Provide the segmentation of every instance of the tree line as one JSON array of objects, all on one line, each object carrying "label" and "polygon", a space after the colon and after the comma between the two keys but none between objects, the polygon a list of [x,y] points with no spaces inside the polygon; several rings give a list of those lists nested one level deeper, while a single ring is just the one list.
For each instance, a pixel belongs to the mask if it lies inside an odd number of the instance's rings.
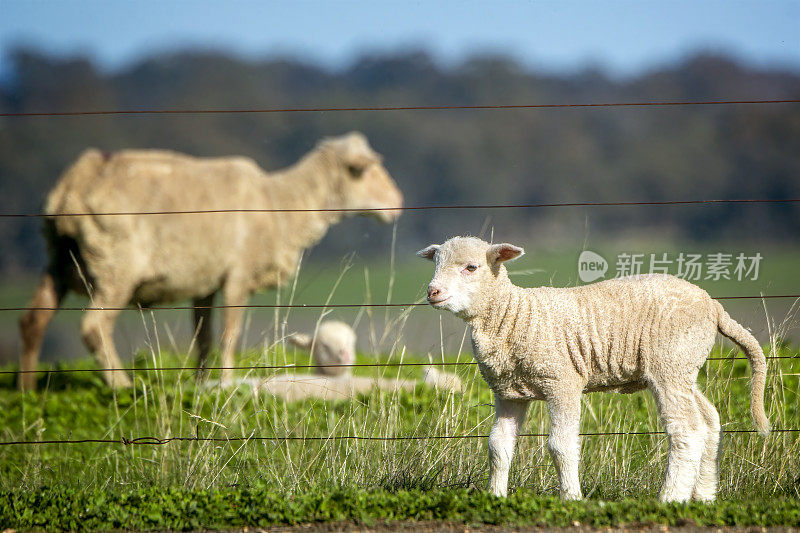
[{"label": "tree line", "polygon": [[[203,156],[239,154],[252,157],[267,170],[293,163],[321,137],[358,129],[366,134],[403,190],[408,205],[539,203],[599,201],[646,201],[733,198],[800,198],[800,104],[503,110],[463,110],[262,114],[0,118],[0,212],[40,212],[43,197],[62,171],[88,145],[109,151],[133,147],[167,148]],[[23,112],[123,109],[408,106],[780,99],[800,98],[800,75],[795,72],[758,69],[719,55],[699,54],[628,79],[613,79],[597,68],[562,76],[533,71],[503,56],[475,56],[458,65],[442,66],[423,51],[363,56],[344,69],[333,71],[292,59],[246,60],[218,53],[189,51],[157,54],[110,73],[99,68],[90,57],[52,57],[31,49],[17,49],[8,55],[10,70],[0,84],[0,111]],[[470,231],[475,234],[490,225],[505,238],[522,237],[525,243],[588,230],[599,237],[635,233],[692,240],[761,239],[796,242],[800,229],[800,204],[726,205],[691,207],[502,210],[491,212],[414,211],[402,216],[397,235],[398,243],[419,244]],[[39,269],[45,259],[37,219],[0,219],[0,271],[9,274]],[[330,234],[314,253],[320,256],[356,247],[366,254],[385,249],[392,232],[356,220]]]}]

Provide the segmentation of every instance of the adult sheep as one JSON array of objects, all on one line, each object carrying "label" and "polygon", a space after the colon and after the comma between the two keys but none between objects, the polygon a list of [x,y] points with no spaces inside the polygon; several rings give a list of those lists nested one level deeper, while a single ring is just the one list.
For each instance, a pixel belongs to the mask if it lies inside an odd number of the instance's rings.
[{"label": "adult sheep", "polygon": [[[225,307],[222,340],[222,367],[233,366],[234,350],[241,331],[243,308],[254,291],[279,285],[292,276],[303,250],[319,241],[330,226],[349,214],[367,214],[389,223],[400,215],[402,194],[363,135],[352,133],[324,140],[292,167],[268,173],[246,157],[198,158],[169,151],[126,150],[107,156],[95,149],[86,150],[64,174],[45,200],[45,232],[50,260],[32,300],[31,307],[20,319],[22,342],[20,385],[24,390],[36,387],[35,370],[46,326],[68,290],[90,295],[92,307],[82,318],[81,331],[84,342],[105,369],[122,368],[113,340],[113,327],[120,308],[130,304],[148,306],[156,303],[192,299],[200,365],[204,366],[211,344],[211,308],[215,294],[221,291]],[[102,373],[111,387],[130,386],[130,379],[122,370]],[[206,211],[233,209],[257,212],[232,212],[135,215],[139,212]],[[222,381],[230,381],[232,370],[222,372]],[[99,216],[106,212],[127,214]]]},{"label": "adult sheep", "polygon": [[509,244],[490,244],[475,238],[457,237],[419,251],[418,255],[436,262],[435,273],[428,287],[428,301],[433,307],[449,310],[470,324],[473,349],[480,371],[495,394],[495,421],[489,437],[490,476],[489,489],[497,495],[506,495],[509,469],[519,428],[530,400],[546,400],[552,422],[548,444],[558,474],[561,494],[565,499],[581,499],[578,467],[580,452],[579,429],[582,393],[607,390],[629,393],[648,388],[653,395],[669,440],[667,471],[660,496],[663,501],[714,500],[717,488],[721,427],[717,411],[696,385],[697,375],[715,341],[717,331],[734,341],[745,351],[753,370],[750,401],[755,425],[765,435],[770,429],[763,405],[766,361],[758,341],[701,288],[669,275],[648,275],[614,279],[576,288],[521,288],[510,282],[504,263],[523,254],[523,249]]}]

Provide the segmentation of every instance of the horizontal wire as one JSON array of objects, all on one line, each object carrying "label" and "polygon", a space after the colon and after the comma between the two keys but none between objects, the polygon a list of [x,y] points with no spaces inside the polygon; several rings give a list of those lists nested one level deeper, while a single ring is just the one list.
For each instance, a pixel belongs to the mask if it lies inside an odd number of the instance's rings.
[{"label": "horizontal wire", "polygon": [[800,103],[800,99],[778,99],[774,100],[733,100],[697,101],[626,102],[545,104],[465,105],[433,106],[378,106],[342,107],[273,108],[225,109],[159,109],[75,111],[27,112],[0,112],[0,117],[55,117],[121,115],[190,115],[213,114],[234,114],[309,113],[340,112],[422,111],[439,110],[487,110],[573,108],[686,106],[712,105],[775,104]]},{"label": "horizontal wire", "polygon": [[236,213],[283,213],[312,212],[359,212],[434,210],[498,209],[569,207],[647,206],[672,205],[778,203],[795,203],[800,202],[800,198],[788,198],[786,199],[714,199],[692,200],[652,201],[591,202],[543,203],[511,204],[442,205],[431,205],[409,206],[397,208],[388,207],[370,208],[293,208],[285,209],[281,208],[261,209],[224,209],[160,211],[101,212],[95,213],[88,212],[74,213],[0,213],[0,218],[38,218],[118,216],[203,214]]},{"label": "horizontal wire", "polygon": [[235,309],[239,308],[274,309],[289,309],[306,308],[310,309],[339,308],[384,307],[405,307],[424,306],[429,304],[419,303],[394,304],[390,303],[379,304],[375,303],[345,304],[252,304],[230,305],[190,306],[170,306],[138,307],[29,307],[0,307],[0,311],[18,311],[31,310],[54,311],[115,311],[138,310],[144,311],[157,310],[182,310],[205,309]]},{"label": "horizontal wire", "polygon": [[[374,307],[411,307],[428,306],[429,304],[422,302],[415,302],[411,303],[384,303],[318,304],[252,304],[230,305],[184,306],[112,307],[96,307],[92,306],[82,307],[63,307],[43,306],[21,307],[0,307],[0,312],[5,311],[127,311],[136,310],[140,311],[163,310],[225,309],[304,309],[351,308]],[[780,295],[752,295],[711,297],[717,300],[740,299],[769,299],[800,298],[800,294],[784,294]]]},{"label": "horizontal wire", "polygon": [[450,366],[471,365],[478,364],[474,362],[403,362],[393,363],[355,363],[351,364],[299,365],[264,365],[248,366],[182,367],[178,366],[164,367],[139,367],[96,369],[64,369],[12,371],[0,371],[0,375],[6,374],[43,373],[95,372],[109,372],[166,371],[199,370],[209,371],[214,370],[270,370],[293,369],[334,368],[384,367],[419,366]]},{"label": "horizontal wire", "polygon": [[[201,437],[172,437],[162,438],[147,436],[130,439],[123,437],[119,439],[88,439],[66,440],[14,441],[0,441],[0,446],[19,445],[54,444],[79,444],[90,443],[136,445],[161,445],[173,442],[238,442],[261,441],[391,441],[438,440],[473,439],[487,439],[489,434],[468,434],[465,435],[394,436],[381,437],[348,435],[321,437],[277,436]],[[624,436],[665,435],[664,431],[634,431],[630,432],[599,432],[579,433],[581,437]],[[800,429],[790,428],[780,428],[770,430],[774,433],[799,433]],[[757,430],[722,430],[728,434],[754,434]],[[517,437],[548,437],[550,434],[538,433],[521,433]]]},{"label": "horizontal wire", "polygon": [[[477,365],[476,361],[464,361],[462,362],[412,362],[378,363],[330,364],[312,365],[314,364],[296,365],[291,364],[285,365],[226,366],[185,367],[181,366],[156,367],[91,368],[57,369],[13,370],[0,370],[0,375],[42,373],[49,374],[95,372],[131,372],[178,371],[247,370],[283,370],[329,368],[361,368],[437,366],[468,366]],[[747,357],[709,357],[705,361],[747,361]],[[767,356],[766,360],[792,359],[800,360],[800,354],[793,356]]]}]

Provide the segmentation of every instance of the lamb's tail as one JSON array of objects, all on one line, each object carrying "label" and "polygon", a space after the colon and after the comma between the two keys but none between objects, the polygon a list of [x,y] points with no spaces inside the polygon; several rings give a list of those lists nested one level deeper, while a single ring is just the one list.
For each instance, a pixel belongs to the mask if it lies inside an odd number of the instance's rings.
[{"label": "lamb's tail", "polygon": [[770,430],[770,423],[764,409],[764,393],[767,367],[765,355],[760,345],[753,335],[737,322],[731,318],[719,302],[714,301],[717,307],[719,332],[733,341],[744,351],[750,363],[752,369],[751,390],[751,412],[755,426],[759,433],[766,437]]}]

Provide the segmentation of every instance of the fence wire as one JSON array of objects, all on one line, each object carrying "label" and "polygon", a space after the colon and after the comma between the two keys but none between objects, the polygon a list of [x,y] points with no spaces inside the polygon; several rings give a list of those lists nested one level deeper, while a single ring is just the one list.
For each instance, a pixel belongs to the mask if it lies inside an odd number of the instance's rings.
[{"label": "fence wire", "polygon": [[453,110],[514,110],[537,109],[580,108],[658,107],[778,104],[800,103],[800,99],[773,99],[769,100],[737,100],[620,102],[582,103],[516,104],[442,105],[438,106],[379,106],[333,107],[280,108],[212,109],[129,109],[58,111],[26,112],[0,112],[0,117],[58,117],[124,115],[198,115],[221,114],[264,114],[297,113],[356,112],[424,111]]},{"label": "fence wire", "polygon": [[239,213],[287,213],[320,212],[356,213],[388,211],[456,210],[469,210],[474,209],[483,210],[568,207],[613,207],[724,204],[775,204],[800,202],[800,198],[771,199],[755,198],[746,199],[710,199],[688,200],[648,201],[581,202],[539,203],[511,204],[433,205],[406,206],[397,208],[386,207],[366,208],[293,208],[247,209],[242,208],[218,209],[206,209],[155,211],[93,212],[59,213],[0,213],[0,218],[50,218],[73,217],[124,216],[172,215]]},{"label": "fence wire", "polygon": [[[286,370],[332,368],[343,368],[347,369],[360,368],[392,368],[405,367],[452,366],[473,366],[479,364],[474,361],[464,361],[462,362],[398,362],[376,363],[330,364],[307,364],[228,366],[192,366],[140,367],[104,368],[79,368],[71,369],[67,368],[51,369],[17,370],[6,370],[0,371],[0,375],[41,373],[46,374],[81,373],[114,372],[132,372],[190,371],[253,370]],[[747,361],[747,357],[708,357],[705,361]],[[789,356],[766,356],[767,360],[800,360],[800,354]]]},{"label": "fence wire", "polygon": [[[488,439],[489,434],[465,434],[463,435],[410,435],[377,437],[373,436],[337,435],[312,437],[300,436],[244,436],[222,437],[188,437],[184,436],[162,438],[150,436],[131,438],[122,437],[118,439],[80,439],[21,441],[0,441],[0,446],[23,445],[68,444],[118,444],[126,446],[135,445],[162,445],[174,442],[214,442],[218,443],[266,441],[276,443],[286,441],[334,441],[402,441],[435,440]],[[665,435],[664,431],[633,431],[631,432],[599,432],[579,433],[583,437],[632,436]],[[757,433],[757,430],[722,430],[726,434],[739,435]],[[771,429],[771,433],[798,433],[800,429],[792,428],[777,428]],[[549,437],[544,433],[519,433],[517,437]]]},{"label": "fence wire", "polygon": [[[386,308],[402,308],[428,306],[426,302],[413,302],[411,303],[355,303],[339,304],[335,303],[321,304],[256,304],[179,306],[115,307],[98,307],[94,306],[72,307],[37,306],[25,307],[0,307],[0,312],[23,311],[132,311],[173,310],[219,309],[315,309],[381,307]],[[717,300],[744,299],[771,299],[800,298],[800,294],[783,294],[779,295],[744,295],[711,297]]]}]

